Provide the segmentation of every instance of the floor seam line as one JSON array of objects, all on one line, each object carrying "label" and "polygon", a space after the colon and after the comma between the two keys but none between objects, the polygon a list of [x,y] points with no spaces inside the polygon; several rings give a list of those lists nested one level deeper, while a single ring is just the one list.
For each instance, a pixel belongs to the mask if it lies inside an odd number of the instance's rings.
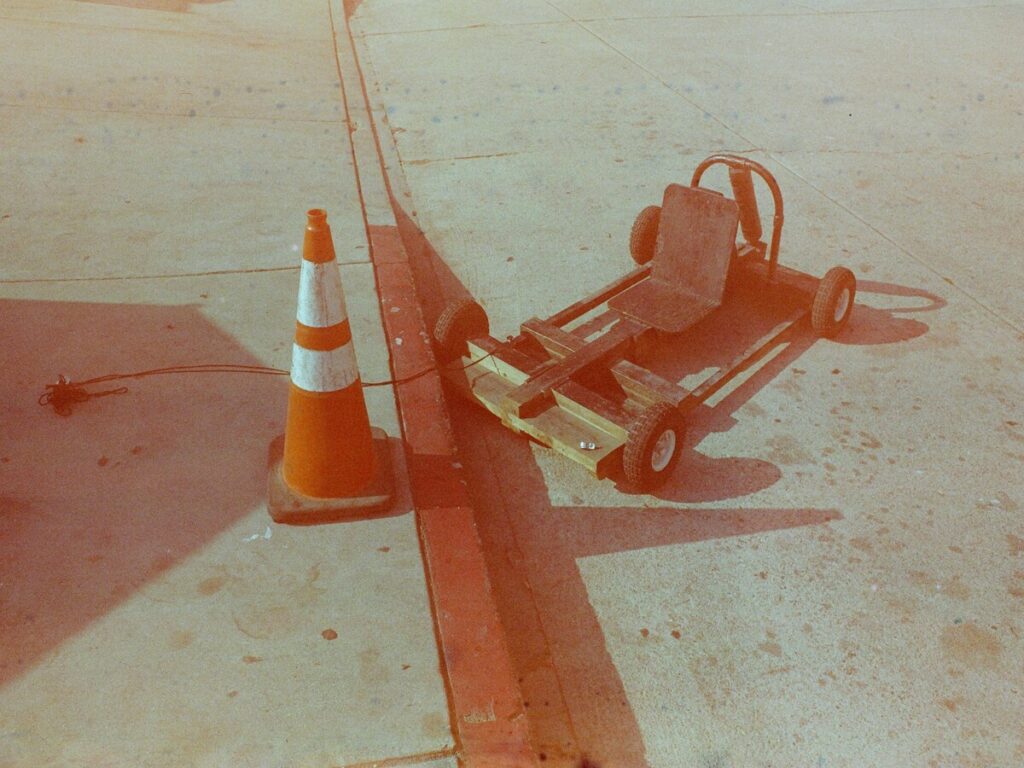
[{"label": "floor seam line", "polygon": [[46,110],[54,110],[66,112],[72,112],[110,114],[155,117],[199,119],[206,120],[227,120],[274,123],[296,123],[344,125],[345,121],[340,116],[333,118],[322,118],[268,117],[237,115],[196,114],[126,109],[104,109],[53,104],[14,103],[0,102],[0,108]]},{"label": "floor seam line", "polygon": [[384,758],[356,763],[346,763],[344,768],[397,768],[401,766],[415,766],[422,763],[447,757],[456,757],[458,753],[453,747],[446,747],[439,750],[430,751]]},{"label": "floor seam line", "polygon": [[593,22],[617,22],[683,19],[789,18],[845,16],[850,15],[888,15],[902,13],[912,13],[941,12],[1015,7],[1016,3],[995,3],[980,5],[964,5],[935,8],[923,6],[900,8],[825,10],[799,4],[807,10],[800,12],[784,12],[697,14],[678,13],[643,15],[575,18],[556,6],[551,7],[566,16],[566,20],[550,20],[468,24],[459,26],[398,30],[366,31],[361,34],[365,37],[383,37],[465,31],[502,28],[520,28],[534,26],[555,26],[565,24],[579,24]]},{"label": "floor seam line", "polygon": [[327,42],[326,38],[259,37],[254,38],[243,35],[224,34],[205,30],[162,29],[153,27],[127,27],[104,24],[93,24],[57,19],[38,19],[22,16],[14,16],[0,15],[1,21],[20,22],[42,26],[54,26],[73,27],[86,30],[99,30],[115,32],[131,32],[184,37],[199,36],[236,41],[240,43],[269,43],[283,48],[291,46],[295,43],[308,43]]},{"label": "floor seam line", "polygon": [[[0,285],[10,285],[52,283],[100,282],[140,280],[178,279],[200,277],[230,275],[253,274],[300,271],[300,265],[247,269],[165,274],[135,275],[123,275],[92,277],[50,278],[0,279]],[[369,259],[337,261],[338,266],[356,266],[370,263]]]}]

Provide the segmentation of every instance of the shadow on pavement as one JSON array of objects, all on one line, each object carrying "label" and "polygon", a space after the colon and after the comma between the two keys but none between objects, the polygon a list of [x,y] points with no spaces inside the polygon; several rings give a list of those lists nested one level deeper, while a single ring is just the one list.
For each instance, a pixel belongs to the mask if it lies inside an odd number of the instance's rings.
[{"label": "shadow on pavement", "polygon": [[470,491],[495,597],[530,720],[532,744],[547,766],[577,766],[584,757],[592,768],[643,768],[647,765],[642,735],[577,564],[585,557],[745,535],[828,522],[842,517],[836,510],[802,509],[715,509],[627,506],[616,507],[552,506],[545,480],[533,459],[529,443],[507,432],[487,413],[459,401],[451,407],[455,429],[470,481]]},{"label": "shadow on pavement", "polygon": [[[504,429],[488,412],[462,401],[449,400],[455,432],[468,472],[471,496],[498,608],[529,715],[533,745],[546,765],[597,768],[643,768],[648,765],[642,736],[578,567],[578,558],[822,524],[842,517],[837,509],[712,509],[632,506],[598,507],[553,505],[547,484],[532,455],[529,442]],[[758,286],[732,285],[728,289],[735,300],[711,322],[693,328],[682,342],[676,337],[657,344],[645,365],[673,381],[726,363],[778,320],[778,308]],[[771,462],[747,457],[709,457],[692,450],[682,459],[675,476],[656,496],[669,501],[699,503],[731,499],[765,489],[781,478],[781,470]],[[908,299],[911,305],[904,309],[878,309],[861,302],[856,305],[849,325],[836,341],[843,344],[893,344],[926,334],[927,324],[901,315],[939,309],[946,303],[930,293],[889,284],[861,280],[858,291]],[[694,447],[708,434],[732,428],[737,410],[801,357],[817,340],[808,329],[797,331],[715,406],[702,405],[688,417],[688,447]],[[412,263],[424,315],[430,328],[447,300],[469,295],[415,223],[395,204],[402,238]]]},{"label": "shadow on pavement", "polygon": [[[803,372],[793,367],[814,343],[853,345],[894,344],[924,335],[929,326],[918,319],[903,317],[898,313],[932,311],[946,306],[943,299],[921,290],[870,281],[858,282],[858,295],[875,294],[905,298],[913,302],[908,308],[882,310],[861,302],[855,305],[849,324],[835,340],[819,340],[806,325],[793,331],[786,341],[776,346],[776,354],[751,367],[753,374],[712,405],[703,404],[687,416],[687,446],[692,449],[683,458],[675,477],[654,495],[660,498],[689,503],[716,501],[748,495],[769,487],[781,477],[781,470],[770,462],[748,457],[709,457],[694,449],[708,434],[726,432],[736,424],[736,412],[785,371]],[[706,321],[691,329],[683,339],[668,337],[651,350],[646,366],[670,381],[683,381],[689,375],[727,366],[736,355],[797,307],[772,299],[755,280],[750,284],[732,284],[725,305]]]},{"label": "shadow on pavement", "polygon": [[[817,340],[807,324],[800,325],[750,368],[751,373],[713,405],[701,404],[687,416],[687,448],[675,477],[654,495],[664,499],[688,503],[719,501],[748,495],[768,488],[781,477],[781,470],[771,462],[749,457],[711,457],[693,450],[708,434],[726,432],[736,424],[735,413],[781,373],[791,368],[814,343],[856,345],[894,344],[924,335],[930,327],[925,322],[902,315],[939,310],[947,303],[941,298],[923,290],[862,279],[858,284],[858,299],[868,294],[906,300],[904,307],[880,309],[858,300],[847,326],[835,340]],[[709,371],[727,366],[735,357],[779,322],[800,309],[791,297],[765,292],[762,280],[733,276],[730,280],[724,305],[705,320],[678,336],[664,337],[647,351],[643,365],[669,381],[684,382],[691,374],[701,380]],[[430,329],[448,300],[472,297],[411,218],[393,201],[400,233],[410,259],[426,323]],[[598,391],[611,382],[610,374],[600,371],[587,375]]]},{"label": "shadow on pavement", "polygon": [[262,362],[204,317],[199,307],[0,300],[0,316],[4,317],[3,374],[0,385],[3,428],[0,463],[0,686],[30,669],[71,638],[260,505],[265,497],[267,444],[282,428],[287,383],[268,376],[206,374],[166,376],[127,381],[128,393],[78,404],[68,418],[36,404],[44,385],[63,373],[75,379],[161,367],[171,362],[226,362],[258,365]]}]

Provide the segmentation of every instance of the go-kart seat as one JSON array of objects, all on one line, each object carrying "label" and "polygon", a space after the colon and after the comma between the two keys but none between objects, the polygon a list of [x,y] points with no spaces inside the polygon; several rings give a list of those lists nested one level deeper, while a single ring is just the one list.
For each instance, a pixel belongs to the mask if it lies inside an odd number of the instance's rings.
[{"label": "go-kart seat", "polygon": [[624,316],[661,331],[678,333],[695,324],[721,305],[731,257],[735,247],[739,208],[735,201],[713,191],[702,188],[671,184],[665,190],[650,277],[609,300],[609,307]]}]

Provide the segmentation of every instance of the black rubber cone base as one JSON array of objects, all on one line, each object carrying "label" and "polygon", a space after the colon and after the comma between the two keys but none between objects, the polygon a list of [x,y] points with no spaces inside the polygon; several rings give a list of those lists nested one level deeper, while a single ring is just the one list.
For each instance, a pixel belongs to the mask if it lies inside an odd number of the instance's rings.
[{"label": "black rubber cone base", "polygon": [[286,524],[309,525],[369,519],[388,515],[393,497],[393,470],[387,433],[378,428],[371,426],[377,471],[375,476],[367,488],[360,492],[358,496],[326,499],[306,496],[291,489],[284,480],[282,472],[283,456],[283,435],[274,440],[270,447],[268,489],[268,511],[274,522]]}]

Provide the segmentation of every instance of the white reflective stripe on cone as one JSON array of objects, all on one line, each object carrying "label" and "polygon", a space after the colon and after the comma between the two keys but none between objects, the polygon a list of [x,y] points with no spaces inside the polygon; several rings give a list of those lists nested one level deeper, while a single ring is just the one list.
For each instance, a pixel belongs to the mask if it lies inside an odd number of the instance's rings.
[{"label": "white reflective stripe on cone", "polygon": [[330,392],[340,390],[349,386],[360,377],[353,344],[349,342],[331,351],[312,351],[293,343],[293,351],[291,373],[291,380],[298,388],[311,392]]},{"label": "white reflective stripe on cone", "polygon": [[303,259],[301,265],[297,318],[298,322],[310,327],[326,327],[337,324],[347,318],[346,306],[341,283],[339,268],[335,260],[324,263],[316,263]]}]

